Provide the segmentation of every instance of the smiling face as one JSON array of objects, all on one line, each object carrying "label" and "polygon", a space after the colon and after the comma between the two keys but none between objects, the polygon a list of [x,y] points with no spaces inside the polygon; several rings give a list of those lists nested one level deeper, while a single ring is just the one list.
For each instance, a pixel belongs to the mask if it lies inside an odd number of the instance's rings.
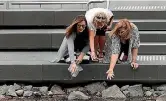
[{"label": "smiling face", "polygon": [[86,22],[84,21],[80,21],[82,22],[77,23],[77,31],[78,33],[83,32],[86,26]]},{"label": "smiling face", "polygon": [[94,18],[94,25],[95,25],[97,29],[99,29],[105,26],[106,23],[107,25],[107,18],[105,13],[101,12],[99,13],[97,13]]}]

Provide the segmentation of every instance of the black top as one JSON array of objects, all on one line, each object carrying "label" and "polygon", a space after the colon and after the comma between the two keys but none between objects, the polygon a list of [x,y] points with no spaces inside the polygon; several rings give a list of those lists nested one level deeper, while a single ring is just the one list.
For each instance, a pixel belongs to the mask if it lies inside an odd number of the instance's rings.
[{"label": "black top", "polygon": [[85,46],[89,44],[89,37],[88,33],[83,32],[81,33],[77,33],[76,35],[76,39],[75,37],[74,43],[75,51],[82,51],[82,50]]},{"label": "black top", "polygon": [[129,40],[126,40],[125,43],[120,42],[121,46],[121,48],[120,55],[123,51],[125,53],[123,54],[128,56],[129,44]]}]

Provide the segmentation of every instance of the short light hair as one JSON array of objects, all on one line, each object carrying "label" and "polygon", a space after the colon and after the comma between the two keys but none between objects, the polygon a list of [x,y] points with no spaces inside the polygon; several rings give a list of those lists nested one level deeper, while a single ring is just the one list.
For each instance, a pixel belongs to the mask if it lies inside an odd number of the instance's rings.
[{"label": "short light hair", "polygon": [[[107,20],[107,15],[103,12],[99,12],[95,14],[93,22],[94,21],[95,22],[100,22],[98,21],[105,23],[109,22]],[[101,20],[97,18],[99,17],[103,18]]]}]

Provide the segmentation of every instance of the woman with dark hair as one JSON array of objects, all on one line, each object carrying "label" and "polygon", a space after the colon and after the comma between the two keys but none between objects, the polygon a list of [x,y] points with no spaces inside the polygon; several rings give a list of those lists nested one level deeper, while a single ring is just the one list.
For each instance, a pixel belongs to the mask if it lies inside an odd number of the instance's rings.
[{"label": "woman with dark hair", "polygon": [[[58,51],[56,58],[53,62],[59,62],[60,60],[68,55],[69,55],[70,63],[71,64],[70,67],[72,67],[72,72],[74,72],[76,67],[76,64],[80,63],[81,62],[82,62],[84,56],[89,50],[89,36],[88,32],[87,23],[85,17],[82,15],[80,15],[76,17],[70,26],[66,29],[66,33],[62,43],[59,50]],[[81,52],[79,56],[76,59],[75,56],[74,52],[75,52]]]},{"label": "woman with dark hair", "polygon": [[105,49],[105,54],[103,62],[106,63],[110,63],[109,70],[105,73],[107,73],[107,79],[109,79],[113,78],[114,74],[113,71],[116,63],[131,63],[131,67],[132,65],[133,69],[135,69],[139,66],[138,65],[136,61],[138,52],[138,50],[140,42],[139,32],[137,26],[129,21],[130,20],[125,19],[121,19],[115,26],[113,30],[107,35]]}]

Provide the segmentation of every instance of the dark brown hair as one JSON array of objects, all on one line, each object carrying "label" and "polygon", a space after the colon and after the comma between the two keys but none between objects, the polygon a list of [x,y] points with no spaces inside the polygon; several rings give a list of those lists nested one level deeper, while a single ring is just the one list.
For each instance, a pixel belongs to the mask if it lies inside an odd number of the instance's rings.
[{"label": "dark brown hair", "polygon": [[86,26],[84,30],[86,30],[88,33],[87,29],[88,31],[87,26],[87,22],[85,16],[83,15],[78,15],[73,21],[71,25],[67,27],[66,32],[66,36],[68,39],[70,35],[74,32],[76,32],[77,28],[77,26],[76,28],[77,24],[83,21],[85,21],[86,22]]}]

